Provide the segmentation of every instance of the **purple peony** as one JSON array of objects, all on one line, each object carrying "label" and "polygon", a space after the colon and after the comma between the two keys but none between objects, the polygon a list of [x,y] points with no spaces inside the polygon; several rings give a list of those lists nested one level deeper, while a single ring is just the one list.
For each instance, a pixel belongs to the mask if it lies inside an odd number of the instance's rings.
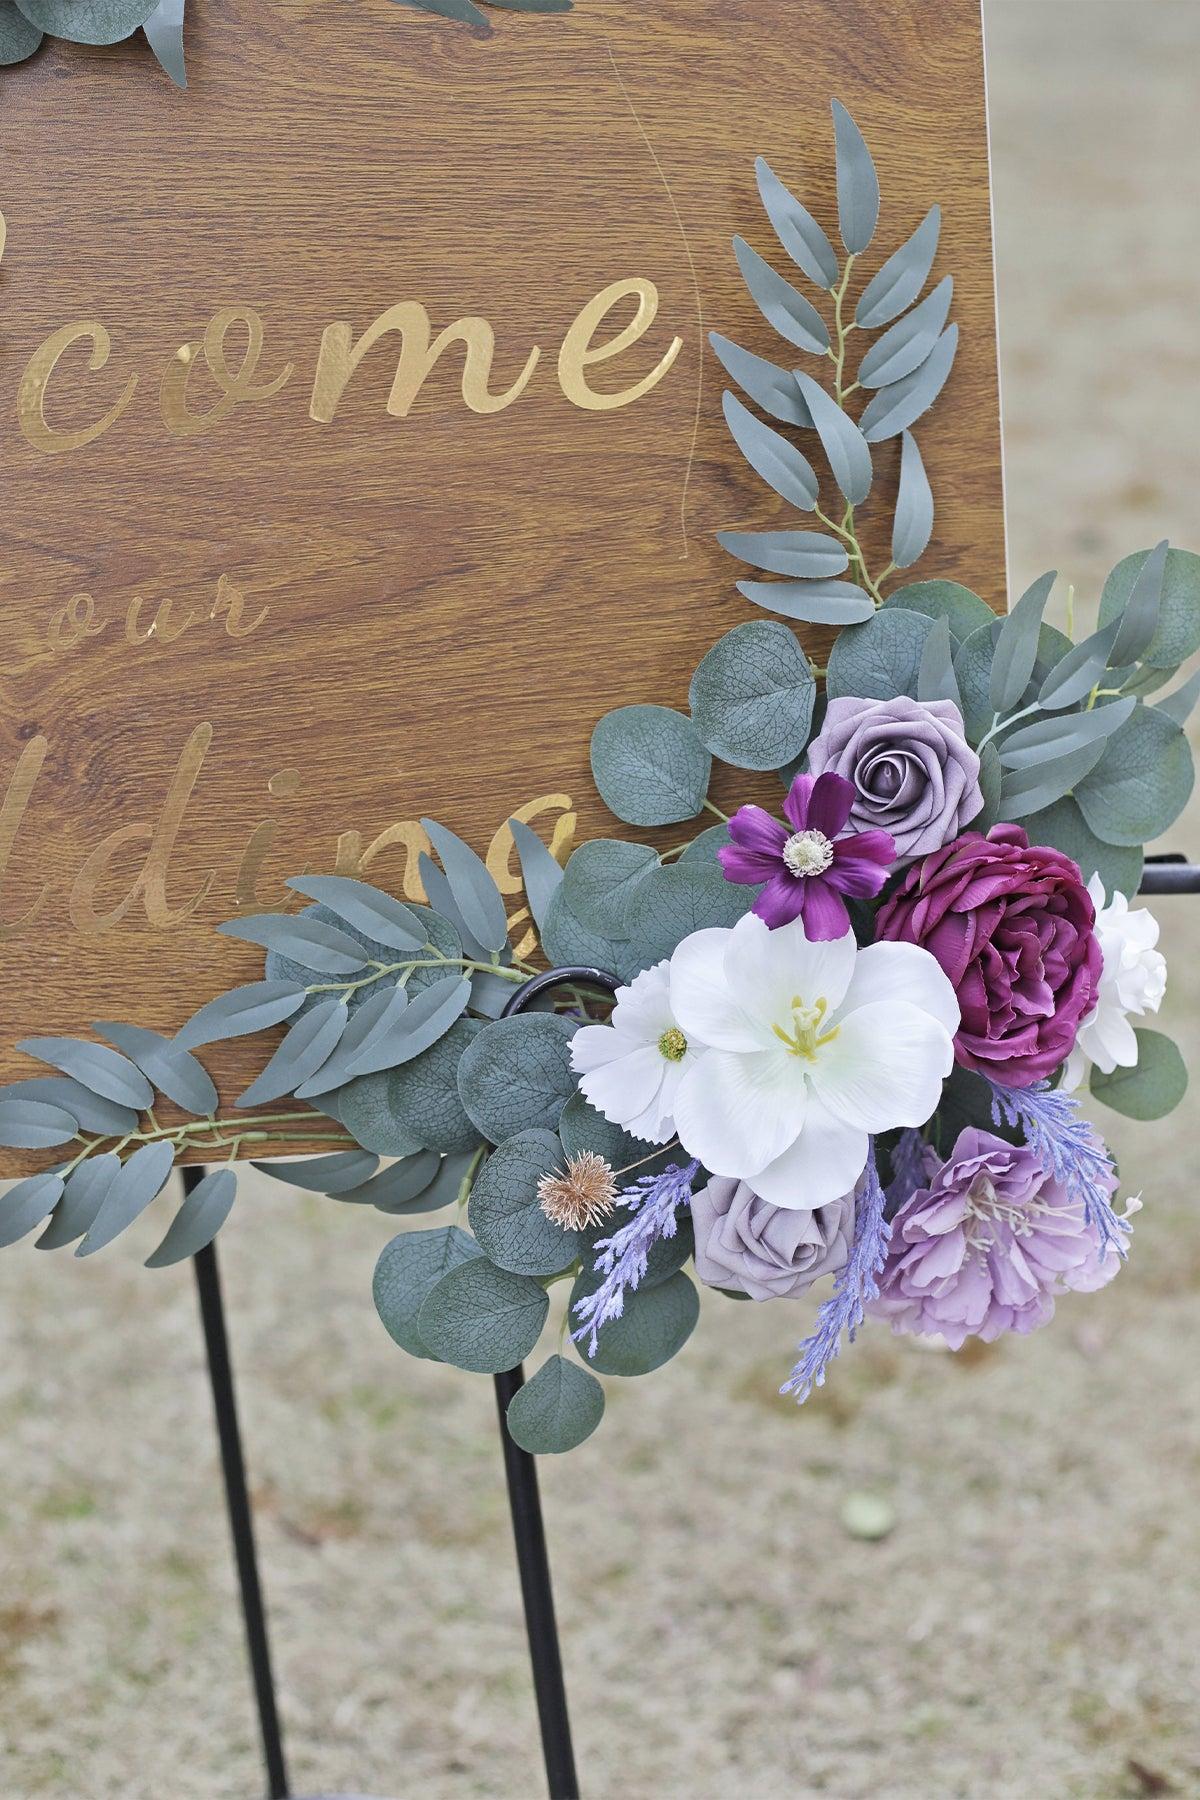
[{"label": "purple peony", "polygon": [[961,712],[951,700],[920,702],[901,695],[888,701],[842,697],[831,699],[819,734],[808,748],[808,767],[815,777],[831,769],[853,784],[855,794],[849,822],[858,829],[881,828],[892,835],[900,861],[928,854],[950,843],[983,808],[984,800],[979,783],[980,760],[966,740]]},{"label": "purple peony", "polygon": [[692,1213],[695,1232],[695,1270],[705,1285],[742,1292],[757,1301],[801,1296],[822,1276],[836,1274],[847,1263],[854,1234],[855,1202],[853,1193],[813,1210],[784,1209],[761,1199],[746,1182],[711,1176],[706,1187],[692,1196]]},{"label": "purple peony", "polygon": [[1012,1087],[1026,1087],[1056,1071],[1072,1049],[1080,1024],[1095,1004],[1104,959],[1094,931],[1095,910],[1076,864],[1056,849],[1030,845],[1022,827],[1006,824],[995,826],[986,837],[971,833],[912,867],[895,893],[881,906],[876,921],[876,938],[916,943],[933,954],[953,984],[963,1017],[954,1047],[959,1063]]},{"label": "purple peony", "polygon": [[[1104,1245],[1095,1226],[1087,1223],[1082,1202],[1072,1198],[1063,1184],[1044,1173],[1038,1158],[1025,1146],[1013,1146],[989,1132],[968,1127],[962,1131],[948,1161],[941,1163],[895,1214],[878,1297],[867,1305],[870,1314],[890,1319],[894,1332],[941,1337],[956,1351],[970,1335],[990,1342],[1009,1330],[1027,1334],[1050,1321],[1056,1296],[1070,1290],[1091,1292],[1108,1283],[1121,1265],[1116,1246]],[[1110,1164],[1105,1184],[1110,1194],[1117,1188]]]},{"label": "purple peony", "polygon": [[832,772],[816,778],[802,774],[795,776],[782,808],[791,830],[759,806],[743,805],[728,822],[732,843],[717,851],[725,876],[729,881],[755,885],[766,883],[751,909],[773,930],[802,916],[809,941],[831,941],[844,936],[851,927],[843,896],[869,898],[879,894],[896,854],[893,841],[885,831],[846,832],[855,792],[851,784]]}]

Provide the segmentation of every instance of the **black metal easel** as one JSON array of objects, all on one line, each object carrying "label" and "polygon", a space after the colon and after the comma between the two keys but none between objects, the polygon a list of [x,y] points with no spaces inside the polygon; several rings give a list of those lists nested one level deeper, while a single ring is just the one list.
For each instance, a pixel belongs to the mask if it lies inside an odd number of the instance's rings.
[{"label": "black metal easel", "polygon": [[[209,1244],[194,1260],[222,1462],[222,1468],[268,1785],[267,1800],[300,1800],[289,1787],[272,1671],[267,1623],[259,1573],[215,1247]],[[535,1458],[512,1441],[505,1421],[508,1406],[525,1381],[521,1366],[494,1377],[509,1499],[550,1800],[578,1800],[579,1792]],[[1147,858],[1139,893],[1164,896],[1200,894],[1200,868],[1177,853]],[[559,968],[535,977],[515,992],[503,1015],[517,1014],[547,991],[571,982],[616,991],[617,978],[595,968]],[[186,1191],[195,1186],[204,1171],[192,1167],[182,1171]]]}]

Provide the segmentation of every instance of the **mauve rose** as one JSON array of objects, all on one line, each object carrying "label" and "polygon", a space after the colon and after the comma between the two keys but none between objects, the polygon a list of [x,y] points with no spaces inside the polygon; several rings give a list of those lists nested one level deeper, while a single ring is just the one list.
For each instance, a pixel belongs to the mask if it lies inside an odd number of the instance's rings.
[{"label": "mauve rose", "polygon": [[831,770],[851,782],[856,790],[849,823],[856,829],[880,828],[892,835],[900,861],[927,854],[950,843],[985,804],[979,784],[980,759],[966,741],[961,713],[951,700],[921,702],[902,696],[887,701],[842,697],[831,700],[820,732],[808,749],[808,767],[814,777]]},{"label": "mauve rose", "polygon": [[784,1209],[761,1199],[746,1182],[714,1176],[692,1199],[691,1209],[695,1233],[695,1270],[705,1285],[742,1292],[757,1301],[801,1296],[818,1278],[838,1272],[848,1260],[854,1229],[854,1193],[812,1210]]},{"label": "mauve rose", "polygon": [[1095,909],[1075,863],[1057,849],[1029,845],[1025,830],[1014,824],[1001,824],[985,837],[971,833],[912,867],[895,893],[881,906],[876,921],[876,938],[916,943],[933,954],[953,984],[963,1017],[954,1046],[958,1063],[1013,1087],[1026,1087],[1052,1074],[1071,1052],[1080,1024],[1094,1006],[1104,961],[1095,933]]}]

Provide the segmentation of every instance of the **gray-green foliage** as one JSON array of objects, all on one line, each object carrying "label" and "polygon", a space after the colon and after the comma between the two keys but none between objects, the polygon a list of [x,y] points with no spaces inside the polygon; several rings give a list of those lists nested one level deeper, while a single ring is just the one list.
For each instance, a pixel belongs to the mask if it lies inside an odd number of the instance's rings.
[{"label": "gray-green foliage", "polygon": [[564,1159],[563,1148],[554,1132],[538,1129],[522,1132],[504,1142],[487,1158],[472,1187],[468,1214],[470,1226],[483,1250],[499,1267],[514,1273],[536,1276],[556,1274],[570,1267],[577,1259],[581,1244],[580,1234],[563,1230],[542,1212],[538,1198],[538,1182],[561,1168]]},{"label": "gray-green foliage", "polygon": [[481,1020],[460,1018],[436,1043],[420,1055],[387,1073],[387,1106],[402,1130],[423,1148],[444,1153],[472,1150],[479,1142],[479,1134],[465,1110],[459,1093],[457,1077],[460,1059],[485,1026]]},{"label": "gray-green foliage", "polygon": [[564,874],[562,900],[584,927],[608,939],[624,939],[627,935],[627,913],[636,890],[651,872],[660,866],[658,854],[649,846],[602,837],[583,843],[571,855]]},{"label": "gray-green foliage", "polygon": [[516,1366],[536,1346],[550,1304],[544,1288],[534,1278],[502,1269],[483,1256],[476,1256],[451,1269],[428,1292],[417,1315],[418,1336],[434,1356],[461,1368],[481,1373],[500,1373]]},{"label": "gray-green foliage", "polygon": [[1184,1097],[1189,1082],[1186,1067],[1176,1045],[1161,1033],[1147,1028],[1136,1028],[1138,1059],[1133,1068],[1117,1068],[1108,1074],[1093,1065],[1090,1078],[1091,1093],[1115,1110],[1135,1120],[1152,1121],[1164,1117],[1176,1107]]},{"label": "gray-green foliage", "polygon": [[400,1347],[417,1357],[439,1361],[438,1354],[427,1346],[418,1328],[418,1318],[425,1299],[447,1273],[484,1254],[469,1234],[454,1226],[429,1230],[405,1232],[390,1241],[379,1257],[374,1274],[373,1295],[376,1309],[388,1333]]},{"label": "gray-green foliage", "polygon": [[692,820],[701,809],[707,793],[712,760],[690,719],[658,704],[620,707],[604,716],[594,730],[591,743],[592,769],[600,794],[612,812],[627,823],[647,827]]},{"label": "gray-green foliage", "polygon": [[[596,1355],[586,1358],[590,1367],[605,1375],[632,1377],[647,1374],[675,1356],[690,1336],[699,1314],[699,1298],[696,1288],[686,1274],[677,1271],[655,1286],[641,1285],[636,1291],[626,1294],[622,1316],[605,1324],[599,1332]],[[592,1291],[597,1279],[593,1272],[587,1271],[577,1279],[570,1301],[573,1316],[575,1303]]]},{"label": "gray-green foliage", "polygon": [[510,1401],[506,1416],[508,1429],[514,1441],[532,1454],[557,1454],[573,1449],[587,1439],[602,1421],[605,1403],[603,1386],[586,1370],[555,1353]]},{"label": "gray-green foliage", "polygon": [[570,1044],[579,1022],[550,1014],[529,1013],[488,1023],[467,1048],[459,1063],[458,1084],[463,1105],[474,1125],[489,1142],[498,1144],[522,1131],[537,1129],[552,1131],[575,1084],[570,1065]]},{"label": "gray-green foliage", "polygon": [[830,698],[845,696],[886,699],[902,694],[915,697],[925,643],[935,621],[926,615],[895,607],[884,608],[864,624],[848,628],[839,635],[830,654],[826,686]]},{"label": "gray-green foliage", "polygon": [[671,955],[683,938],[698,930],[711,927],[731,927],[750,909],[757,890],[726,880],[718,864],[681,861],[652,872],[633,894],[628,916],[630,939],[639,966],[647,967]]},{"label": "gray-green foliage", "polygon": [[776,769],[800,754],[807,743],[817,686],[805,655],[791,630],[765,620],[740,624],[718,641],[700,662],[691,682],[690,703],[693,720],[702,742],[718,758],[740,768],[762,771]]}]

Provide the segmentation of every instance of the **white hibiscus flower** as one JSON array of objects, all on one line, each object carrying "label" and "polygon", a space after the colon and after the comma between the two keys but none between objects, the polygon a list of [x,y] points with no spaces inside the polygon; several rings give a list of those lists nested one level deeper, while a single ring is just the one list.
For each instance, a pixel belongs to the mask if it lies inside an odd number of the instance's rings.
[{"label": "white hibiscus flower", "polygon": [[632,1135],[654,1143],[664,1143],[675,1137],[674,1104],[681,1078],[697,1059],[672,1012],[670,996],[670,963],[665,960],[639,974],[630,985],[619,988],[609,1025],[582,1027],[571,1041],[571,1062],[586,1100],[609,1120],[621,1125]]},{"label": "white hibiscus flower", "polygon": [[1095,1007],[1081,1025],[1075,1043],[1064,1067],[1062,1088],[1070,1092],[1081,1086],[1089,1060],[1107,1074],[1119,1067],[1135,1067],[1138,1060],[1138,1042],[1130,1018],[1157,1012],[1165,995],[1167,972],[1166,960],[1156,948],[1160,925],[1147,908],[1130,909],[1126,896],[1116,891],[1106,906],[1104,886],[1098,875],[1093,875],[1087,887],[1096,909],[1096,933],[1104,960]]},{"label": "white hibiscus flower", "polygon": [[747,1180],[762,1198],[785,1208],[814,1210],[852,1190],[867,1161],[870,1134],[901,1126],[921,1126],[933,1114],[953,1064],[953,1037],[961,1018],[952,986],[931,953],[911,944],[884,942],[859,951],[852,933],[830,942],[809,942],[801,919],[772,931],[752,913],[731,929],[701,930],[682,942],[671,960],[670,1009],[691,1050],[674,1095],[675,1126],[683,1147],[714,1174]]}]

